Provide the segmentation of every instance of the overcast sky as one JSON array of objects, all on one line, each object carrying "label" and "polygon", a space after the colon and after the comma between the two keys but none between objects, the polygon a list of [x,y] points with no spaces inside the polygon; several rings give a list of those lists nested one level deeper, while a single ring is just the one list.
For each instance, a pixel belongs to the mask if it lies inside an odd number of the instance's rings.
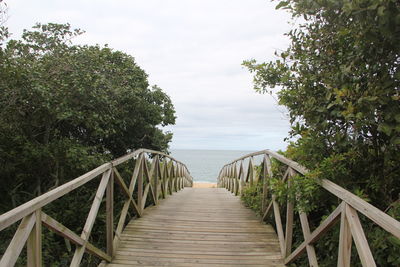
[{"label": "overcast sky", "polygon": [[260,61],[274,60],[274,50],[284,50],[288,44],[288,39],[283,35],[292,27],[288,23],[291,17],[286,12],[274,10],[276,3],[265,0],[121,0],[103,1],[71,0],[67,1],[53,0],[44,1],[32,0],[5,0],[9,8],[7,25],[15,38],[19,38],[23,29],[29,29],[37,22],[45,23],[49,22],[70,23],[73,27],[80,28],[87,32],[75,42],[90,44],[107,44],[112,48],[123,51],[134,56],[137,62],[149,75],[149,83],[159,85],[172,99],[175,106],[177,118],[176,125],[169,129],[175,134],[170,148],[177,149],[222,149],[239,150],[284,149],[286,145],[283,140],[287,135],[290,123],[285,115],[285,109],[277,104],[271,96],[258,94],[253,90],[252,76],[241,64],[243,60],[255,58]]}]

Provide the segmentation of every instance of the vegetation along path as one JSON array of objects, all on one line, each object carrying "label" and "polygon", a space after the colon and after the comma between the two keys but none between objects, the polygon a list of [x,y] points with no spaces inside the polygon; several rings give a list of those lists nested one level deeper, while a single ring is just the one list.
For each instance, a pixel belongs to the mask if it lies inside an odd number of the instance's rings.
[{"label": "vegetation along path", "polygon": [[244,207],[239,199],[223,188],[186,188],[161,202],[157,206],[146,209],[143,217],[129,223],[122,234],[119,248],[112,262],[106,265],[108,267],[141,265],[154,266],[283,266],[281,256],[278,239],[273,228],[269,225],[262,224],[252,211]]}]

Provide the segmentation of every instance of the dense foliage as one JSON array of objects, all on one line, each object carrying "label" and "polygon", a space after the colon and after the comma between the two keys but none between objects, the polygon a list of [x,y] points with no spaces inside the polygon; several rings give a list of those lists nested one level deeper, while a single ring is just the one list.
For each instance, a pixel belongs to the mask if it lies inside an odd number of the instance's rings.
[{"label": "dense foliage", "polygon": [[[137,65],[133,57],[124,53],[107,47],[71,44],[71,39],[83,33],[80,29],[72,30],[69,24],[56,24],[50,23],[34,25],[32,32],[25,30],[20,40],[8,40],[8,33],[5,27],[1,28],[0,65],[0,205],[0,213],[7,211],[34,197],[84,173],[108,160],[125,154],[128,149],[147,148],[162,151],[166,151],[173,134],[163,131],[160,127],[176,123],[174,107],[169,97],[157,86],[150,87],[144,70]],[[79,232],[79,227],[83,227],[85,214],[78,219],[73,213],[78,210],[87,215],[88,205],[81,205],[91,199],[97,185],[92,184],[85,188],[80,189],[77,195],[63,198],[47,211]],[[59,262],[66,260],[60,251],[52,251],[47,262]],[[44,246],[53,247],[52,243],[45,240]]]},{"label": "dense foliage", "polygon": [[[278,88],[279,103],[286,106],[289,111],[292,125],[291,135],[295,140],[286,151],[286,155],[312,170],[310,177],[321,177],[329,179],[353,192],[399,219],[400,169],[398,162],[400,153],[400,2],[393,0],[326,1],[291,0],[280,2],[277,7],[287,9],[299,23],[298,27],[287,34],[292,42],[286,51],[275,55],[279,58],[273,62],[258,63],[254,60],[243,62],[254,75],[255,89],[260,92],[271,92],[271,88]],[[400,250],[399,241],[388,238],[371,225],[366,224],[366,231],[371,238],[371,247],[378,257],[376,262],[381,266],[395,266],[400,264],[399,258],[394,257]],[[314,213],[314,224],[335,205],[337,200],[323,195],[318,201],[319,207]],[[335,246],[328,247],[334,240],[328,240],[323,255],[327,266],[334,264],[328,254],[337,253]],[[381,248],[376,240],[382,240]]]},{"label": "dense foliage", "polygon": [[22,203],[14,193],[22,190],[35,195],[60,184],[106,159],[121,156],[129,149],[142,147],[165,151],[172,136],[157,127],[173,124],[175,119],[173,106],[168,96],[158,87],[149,87],[146,73],[137,65],[132,57],[122,52],[114,51],[108,47],[72,45],[68,40],[82,33],[80,30],[71,30],[69,25],[49,24],[45,25],[37,24],[32,31],[24,31],[22,40],[10,40],[1,49],[0,84],[0,150],[2,187],[0,195],[10,200],[1,199],[2,205]]}]

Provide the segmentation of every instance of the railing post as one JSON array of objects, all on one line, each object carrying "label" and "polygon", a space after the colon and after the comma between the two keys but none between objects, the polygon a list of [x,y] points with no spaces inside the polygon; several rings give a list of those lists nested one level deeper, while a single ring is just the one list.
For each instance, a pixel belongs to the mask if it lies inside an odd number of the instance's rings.
[{"label": "railing post", "polygon": [[179,189],[180,191],[183,187],[182,186],[183,181],[182,178],[183,175],[182,174],[182,167],[179,163]]},{"label": "railing post", "polygon": [[114,172],[112,168],[111,167],[111,172],[108,184],[106,190],[106,234],[107,250],[107,254],[112,257],[113,255],[113,245],[114,229],[113,217],[114,209],[113,211],[114,202],[113,204],[114,198]]},{"label": "railing post", "polygon": [[263,185],[262,198],[262,212],[263,214],[266,210],[267,206],[268,188],[268,179],[267,164],[266,160],[267,154],[265,154],[263,159],[262,168]]},{"label": "railing post", "polygon": [[[242,159],[240,166],[239,175],[238,179],[239,177],[240,183],[240,193],[241,197],[243,195],[243,191],[245,187],[245,179],[243,169],[243,161]],[[236,166],[235,167],[236,169]]]},{"label": "railing post", "polygon": [[168,174],[167,185],[168,183],[168,189],[167,194],[172,195],[173,191],[173,178],[172,174],[173,166],[173,162],[171,161],[167,164],[169,165]]},{"label": "railing post", "polygon": [[226,180],[229,175],[229,168],[227,165],[225,168],[225,173],[221,178],[221,186],[224,188],[226,188]]},{"label": "railing post", "polygon": [[145,160],[143,153],[141,153],[139,157],[142,161],[140,165],[139,164],[139,169],[137,181],[137,197],[138,197],[137,201],[137,205],[139,209],[141,214],[143,213],[142,205],[143,193],[143,184],[144,168]]},{"label": "railing post", "polygon": [[247,176],[250,186],[253,186],[254,181],[253,166],[254,168],[253,163],[253,157],[250,157],[248,164],[249,165],[248,168]]},{"label": "railing post", "polygon": [[171,194],[175,192],[177,192],[177,173],[176,164],[175,166],[173,161],[172,164],[171,169],[172,185],[172,192]]},{"label": "railing post", "polygon": [[[291,254],[292,244],[293,226],[294,208],[294,203],[289,199],[287,199],[286,221],[285,238],[285,246],[286,252],[285,256],[287,256]],[[295,176],[295,172],[292,168],[288,167],[289,168],[288,181],[287,179],[288,183],[287,182],[288,190],[291,186],[293,177]]]},{"label": "railing post", "polygon": [[350,267],[351,254],[352,238],[351,232],[346,216],[346,207],[347,203],[343,202],[341,214],[340,229],[339,244],[338,261],[337,266],[340,267]]},{"label": "railing post", "polygon": [[167,159],[164,158],[161,173],[162,171],[161,182],[161,188],[162,198],[165,199],[167,194],[166,188],[167,184],[167,178],[168,174],[167,167]]},{"label": "railing post", "polygon": [[27,266],[30,267],[38,267],[42,266],[42,230],[41,213],[41,209],[37,209],[34,214],[35,218],[35,224],[32,229],[27,241]]},{"label": "railing post", "polygon": [[160,164],[159,157],[157,154],[155,160],[155,165],[153,173],[153,187],[155,198],[155,205],[159,204],[158,203],[159,192],[158,190],[159,184],[160,168]]}]

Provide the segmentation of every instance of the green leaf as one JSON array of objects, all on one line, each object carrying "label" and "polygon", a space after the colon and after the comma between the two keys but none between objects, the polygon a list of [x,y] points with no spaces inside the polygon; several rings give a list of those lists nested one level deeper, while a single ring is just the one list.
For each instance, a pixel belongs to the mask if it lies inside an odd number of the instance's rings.
[{"label": "green leaf", "polygon": [[275,8],[276,10],[287,6],[289,3],[289,1],[283,1],[279,2],[279,3]]},{"label": "green leaf", "polygon": [[381,123],[380,125],[379,123],[378,130],[379,131],[384,133],[388,136],[390,136],[390,135],[393,129],[389,124],[385,123]]}]

